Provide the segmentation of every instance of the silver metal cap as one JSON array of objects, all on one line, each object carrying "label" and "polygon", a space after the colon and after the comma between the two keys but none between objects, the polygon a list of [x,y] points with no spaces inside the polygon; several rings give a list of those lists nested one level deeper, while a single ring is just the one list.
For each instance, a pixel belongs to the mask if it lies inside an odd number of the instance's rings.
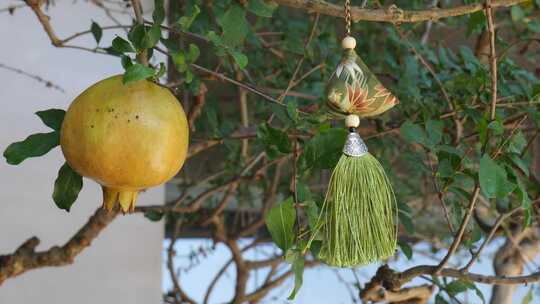
[{"label": "silver metal cap", "polygon": [[367,153],[368,153],[368,149],[366,145],[362,139],[361,139],[360,135],[354,132],[348,134],[343,150],[343,153],[349,156],[359,157]]}]

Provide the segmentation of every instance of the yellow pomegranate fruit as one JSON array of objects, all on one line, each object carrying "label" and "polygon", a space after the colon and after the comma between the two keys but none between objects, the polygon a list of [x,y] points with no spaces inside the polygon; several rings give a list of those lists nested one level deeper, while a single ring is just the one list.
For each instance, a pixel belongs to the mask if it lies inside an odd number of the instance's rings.
[{"label": "yellow pomegranate fruit", "polygon": [[60,140],[62,151],[69,165],[81,175],[92,179],[102,185],[103,193],[103,207],[111,211],[118,202],[123,212],[133,211],[137,195],[140,190],[161,184],[173,177],[181,168],[186,158],[189,138],[188,123],[181,104],[169,90],[149,81],[144,80],[124,85],[121,74],[100,81],[91,86],[76,98],[69,107],[62,124]]}]

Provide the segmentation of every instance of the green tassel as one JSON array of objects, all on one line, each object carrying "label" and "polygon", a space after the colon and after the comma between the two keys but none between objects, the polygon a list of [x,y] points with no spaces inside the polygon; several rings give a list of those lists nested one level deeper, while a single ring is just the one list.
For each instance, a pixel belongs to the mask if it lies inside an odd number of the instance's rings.
[{"label": "green tassel", "polygon": [[367,152],[360,156],[350,156],[343,154],[333,172],[322,210],[324,218],[322,223],[321,232],[324,239],[323,246],[319,254],[319,259],[332,266],[349,267],[368,264],[394,255],[397,241],[397,230],[394,220],[396,216],[396,200],[390,182],[378,160]]}]

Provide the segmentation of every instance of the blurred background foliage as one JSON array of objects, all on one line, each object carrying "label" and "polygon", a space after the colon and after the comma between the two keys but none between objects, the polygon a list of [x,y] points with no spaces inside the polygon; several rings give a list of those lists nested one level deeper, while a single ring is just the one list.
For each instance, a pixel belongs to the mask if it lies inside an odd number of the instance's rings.
[{"label": "blurred background foliage", "polygon": [[[341,56],[340,40],[345,34],[343,19],[279,5],[275,2],[259,0],[170,1],[165,11],[163,1],[157,1],[152,17],[144,26],[134,24],[127,36],[120,33],[109,48],[100,43],[103,26],[94,22],[90,30],[99,45],[94,50],[117,56],[126,70],[125,81],[153,78],[177,93],[190,117],[192,154],[185,168],[169,185],[169,207],[189,201],[194,202],[204,193],[208,193],[197,212],[173,212],[174,208],[145,212],[149,220],[160,220],[166,215],[169,236],[176,235],[177,220],[195,235],[205,234],[210,213],[224,218],[227,236],[269,237],[260,218],[266,217],[269,229],[273,225],[272,210],[280,210],[292,215],[281,238],[272,235],[287,257],[297,278],[295,285],[299,287],[304,264],[303,249],[325,192],[330,170],[339,159],[346,133],[342,121],[330,119],[325,110],[325,86]],[[450,245],[478,186],[480,194],[473,221],[467,226],[461,249],[474,253],[486,238],[498,216],[514,210],[499,235],[537,226],[540,185],[540,146],[538,141],[540,126],[540,65],[540,1],[534,0],[495,10],[497,63],[497,98],[495,120],[490,117],[492,91],[487,24],[485,11],[433,21],[398,24],[360,21],[353,24],[352,33],[358,43],[355,51],[401,103],[381,116],[363,120],[359,131],[374,155],[381,161],[392,181],[399,205],[400,247],[406,257],[414,259],[413,245],[422,241],[430,245],[432,254],[443,252]],[[430,8],[444,8],[483,2],[470,0],[398,1],[351,1],[367,9],[422,10]],[[457,301],[454,296],[469,289],[478,291],[470,282],[433,279],[443,291],[436,298],[437,303]],[[150,57],[150,68],[136,62],[136,54]],[[210,229],[209,236],[224,242]],[[119,2],[126,9],[130,2]]]}]

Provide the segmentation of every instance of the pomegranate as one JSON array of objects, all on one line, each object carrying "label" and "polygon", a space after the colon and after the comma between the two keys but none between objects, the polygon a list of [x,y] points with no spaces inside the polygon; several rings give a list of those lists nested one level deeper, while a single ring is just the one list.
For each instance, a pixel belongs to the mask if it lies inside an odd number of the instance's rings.
[{"label": "pomegranate", "polygon": [[69,107],[62,124],[60,144],[64,155],[69,165],[81,175],[92,179],[101,185],[103,190],[103,207],[111,211],[118,202],[123,212],[133,212],[137,195],[140,190],[162,184],[177,174],[186,159],[189,139],[188,123],[181,104],[169,90],[149,81],[143,80],[124,85],[120,74],[100,81],[91,86],[78,96]]}]

